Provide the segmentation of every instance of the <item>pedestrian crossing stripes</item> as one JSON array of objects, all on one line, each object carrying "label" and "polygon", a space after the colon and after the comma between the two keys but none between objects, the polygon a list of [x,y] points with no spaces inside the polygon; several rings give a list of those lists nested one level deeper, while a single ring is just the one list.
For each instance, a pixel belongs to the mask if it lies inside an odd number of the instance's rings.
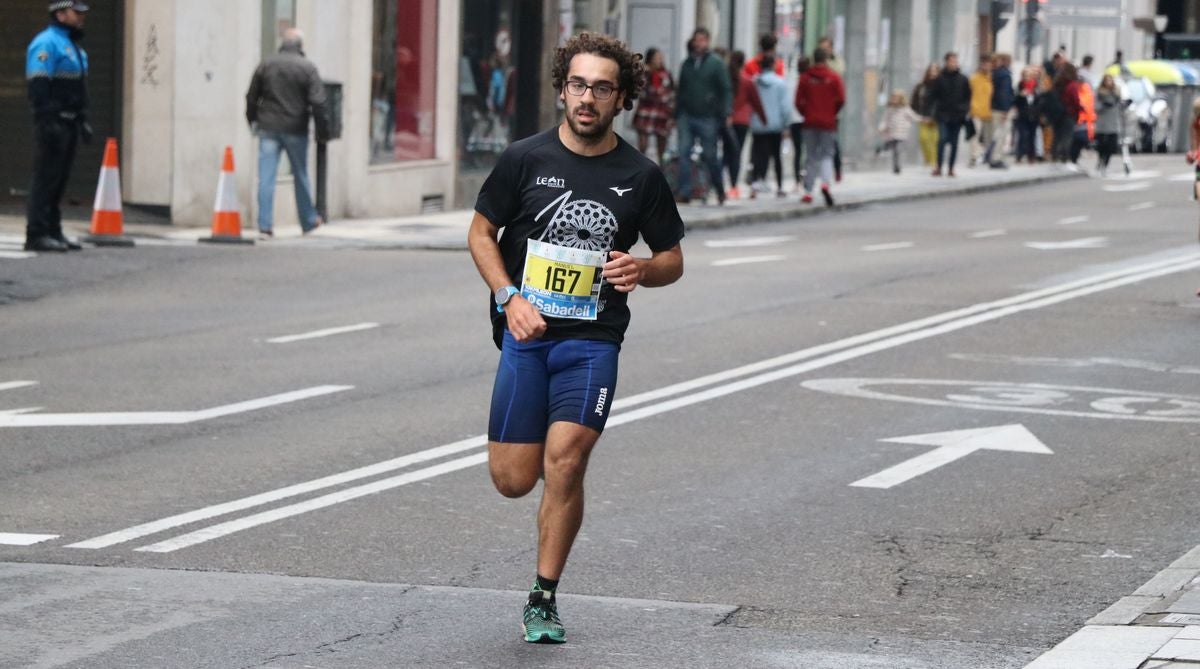
[{"label": "pedestrian crossing stripes", "polygon": [[0,234],[0,260],[11,259],[23,259],[35,257],[37,253],[24,250],[24,238],[19,236]]}]

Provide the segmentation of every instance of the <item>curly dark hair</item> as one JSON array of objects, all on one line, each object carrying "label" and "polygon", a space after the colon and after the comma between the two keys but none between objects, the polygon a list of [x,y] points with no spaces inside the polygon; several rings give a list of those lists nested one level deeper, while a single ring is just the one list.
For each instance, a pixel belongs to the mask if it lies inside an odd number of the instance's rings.
[{"label": "curly dark hair", "polygon": [[642,54],[630,51],[623,42],[607,35],[596,33],[583,32],[570,38],[564,45],[556,49],[552,72],[552,84],[555,90],[561,91],[567,79],[571,60],[576,54],[587,53],[610,59],[616,62],[619,67],[617,86],[624,95],[623,109],[631,110],[646,84],[646,77],[644,61]]}]

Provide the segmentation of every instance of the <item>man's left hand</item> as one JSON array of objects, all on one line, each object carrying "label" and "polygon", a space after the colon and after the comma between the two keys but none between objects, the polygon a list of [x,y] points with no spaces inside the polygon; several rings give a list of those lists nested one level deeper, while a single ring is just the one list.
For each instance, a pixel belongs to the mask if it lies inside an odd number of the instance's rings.
[{"label": "man's left hand", "polygon": [[637,259],[627,253],[612,251],[609,255],[610,260],[603,266],[602,277],[618,291],[627,293],[632,291],[636,288],[642,277],[642,269]]}]

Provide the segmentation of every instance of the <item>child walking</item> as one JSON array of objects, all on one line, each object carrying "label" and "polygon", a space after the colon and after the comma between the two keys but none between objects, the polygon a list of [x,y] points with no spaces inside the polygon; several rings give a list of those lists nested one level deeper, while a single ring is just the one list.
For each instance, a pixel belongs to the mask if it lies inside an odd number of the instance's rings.
[{"label": "child walking", "polygon": [[900,160],[900,153],[902,145],[908,139],[913,122],[922,118],[909,107],[904,91],[894,90],[890,95],[884,115],[878,129],[883,143],[876,148],[876,155],[885,150],[891,150],[893,162],[893,171],[896,175],[901,173]]}]

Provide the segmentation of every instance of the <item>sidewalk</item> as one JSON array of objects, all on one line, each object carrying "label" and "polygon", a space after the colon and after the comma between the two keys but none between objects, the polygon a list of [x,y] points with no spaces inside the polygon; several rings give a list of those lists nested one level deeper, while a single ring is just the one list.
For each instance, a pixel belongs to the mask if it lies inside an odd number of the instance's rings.
[{"label": "sidewalk", "polygon": [[[843,181],[832,188],[836,203],[834,207],[826,207],[818,194],[815,204],[802,204],[798,192],[779,199],[772,193],[753,199],[729,201],[723,206],[707,205],[681,205],[680,211],[688,229],[701,229],[786,220],[883,203],[968,194],[1086,176],[1052,164],[1013,166],[1005,170],[962,168],[956,178],[933,178],[924,167],[910,166],[899,176],[883,170],[847,173]],[[334,220],[308,237],[301,237],[299,226],[285,223],[276,224],[274,240],[260,243],[265,246],[303,244],[323,239],[323,246],[368,247],[373,248],[462,250],[466,248],[466,234],[472,215],[470,209],[396,218]],[[211,234],[208,227],[167,226],[149,223],[133,223],[126,221],[125,233],[144,245],[194,242]],[[24,217],[0,215],[0,235],[16,236],[24,233]],[[68,235],[86,235],[88,222],[66,220]],[[253,227],[243,230],[244,235],[255,238]],[[290,196],[284,189],[277,197]]]},{"label": "sidewalk", "polygon": [[1200,669],[1200,546],[1197,546],[1154,577],[1131,595],[1123,598],[1087,622],[1087,625],[1025,668],[1034,669]]}]

